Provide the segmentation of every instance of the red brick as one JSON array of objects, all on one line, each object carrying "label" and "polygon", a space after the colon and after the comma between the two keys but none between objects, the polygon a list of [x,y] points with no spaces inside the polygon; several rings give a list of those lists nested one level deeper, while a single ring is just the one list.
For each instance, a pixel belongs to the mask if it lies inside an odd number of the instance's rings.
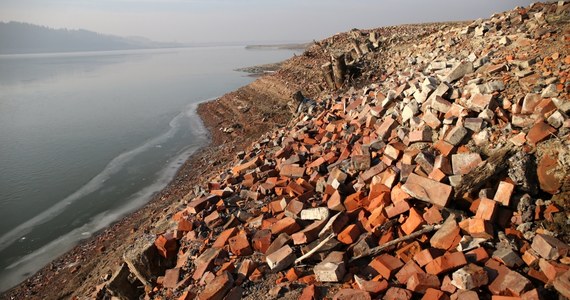
[{"label": "red brick", "polygon": [[441,182],[446,178],[446,174],[438,168],[434,168],[430,174],[428,174],[428,178],[436,181]]},{"label": "red brick", "polygon": [[426,210],[423,215],[423,219],[430,225],[437,224],[441,223],[443,220],[443,218],[439,209],[437,206],[432,206]]},{"label": "red brick", "polygon": [[160,255],[166,258],[170,258],[176,255],[177,250],[178,248],[178,244],[175,238],[172,234],[173,233],[166,233],[158,236],[154,243],[158,250]]},{"label": "red brick", "polygon": [[206,271],[211,270],[214,264],[214,260],[220,255],[221,249],[215,248],[208,248],[197,258],[194,261],[196,268],[192,276],[192,278],[196,281],[200,280]]},{"label": "red brick", "polygon": [[384,277],[385,279],[389,279],[397,270],[403,266],[401,260],[388,254],[382,254],[371,261],[368,266]]},{"label": "red brick", "polygon": [[452,162],[453,174],[458,175],[463,175],[467,174],[481,163],[482,159],[478,153],[460,153],[452,155]]},{"label": "red brick", "polygon": [[430,243],[432,247],[440,249],[447,250],[453,247],[455,241],[459,236],[460,230],[454,218],[454,215],[452,215],[443,223],[441,228],[437,230],[430,240]]},{"label": "red brick", "polygon": [[449,296],[442,291],[432,288],[427,288],[424,295],[421,299],[422,300],[449,300]]},{"label": "red brick", "polygon": [[212,245],[212,247],[217,248],[223,248],[228,240],[230,238],[237,234],[240,231],[236,228],[234,227],[224,231],[220,234],[216,240]]},{"label": "red brick", "polygon": [[427,248],[414,255],[413,259],[417,262],[420,267],[423,267],[433,260],[438,256],[435,252],[436,252],[435,249],[429,248]]},{"label": "red brick", "polygon": [[374,295],[376,295],[388,289],[388,282],[385,280],[376,281],[374,280],[365,280],[355,275],[354,278],[356,283],[361,290],[368,292]]},{"label": "red brick", "polygon": [[305,173],[305,168],[295,164],[286,164],[288,165],[283,165],[281,166],[279,175],[284,177],[288,177],[295,178],[303,177]]},{"label": "red brick", "polygon": [[349,289],[341,289],[334,295],[332,299],[335,300],[370,300],[372,299],[369,293],[365,291],[361,290]]},{"label": "red brick", "polygon": [[300,300],[315,300],[320,299],[320,296],[314,284],[312,284],[304,288],[299,299]]},{"label": "red brick", "polygon": [[495,218],[497,213],[497,209],[498,203],[497,201],[486,198],[484,198],[484,197],[480,199],[479,205],[476,212],[475,218],[481,219],[489,221],[493,221]]},{"label": "red brick", "polygon": [[471,218],[463,221],[458,225],[463,228],[462,225],[466,222],[466,230],[472,237],[479,238],[483,238],[490,239],[494,236],[492,224],[488,221],[481,219],[475,218]]},{"label": "red brick", "polygon": [[413,260],[409,260],[395,275],[395,276],[399,283],[404,284],[406,284],[409,278],[413,275],[417,273],[425,273]]},{"label": "red brick", "polygon": [[327,201],[327,206],[330,210],[337,211],[343,211],[346,209],[345,208],[342,201],[342,197],[338,191],[335,191]]},{"label": "red brick", "polygon": [[402,187],[402,189],[413,197],[417,199],[431,203],[442,207],[446,206],[451,196],[452,190],[451,186],[414,174],[410,174],[406,182]]},{"label": "red brick", "polygon": [[532,249],[536,251],[541,257],[548,259],[555,260],[559,258],[567,255],[570,251],[570,246],[555,238],[551,236],[543,234],[537,234],[533,239],[532,246],[531,244]]},{"label": "red brick", "polygon": [[455,146],[447,142],[442,140],[439,140],[433,144],[433,147],[437,150],[445,157],[449,156],[455,149]]},{"label": "red brick", "polygon": [[230,273],[226,271],[219,276],[217,276],[214,280],[207,284],[204,290],[197,296],[197,300],[222,300],[232,287],[234,282],[233,278]]},{"label": "red brick", "polygon": [[295,219],[299,217],[300,213],[303,209],[304,205],[304,203],[294,199],[292,199],[287,205],[285,208],[284,212],[285,216]]},{"label": "red brick", "polygon": [[404,191],[401,188],[401,184],[399,184],[392,188],[392,189],[390,193],[390,198],[393,203],[394,203],[406,200],[410,200],[412,197]]},{"label": "red brick", "polygon": [[401,259],[402,261],[406,263],[412,260],[414,256],[422,250],[420,245],[417,240],[413,242],[408,244],[395,251],[397,257]]},{"label": "red brick", "polygon": [[318,235],[323,227],[324,227],[327,221],[328,220],[323,220],[321,221],[316,221],[312,223],[299,232],[295,233],[291,236],[295,245],[304,244],[309,243],[317,239]]},{"label": "red brick", "polygon": [[411,208],[409,212],[409,215],[405,222],[402,224],[400,228],[408,235],[414,232],[419,229],[422,224],[424,224],[424,221],[422,217],[415,208]]},{"label": "red brick", "polygon": [[494,197],[494,200],[500,203],[504,206],[509,206],[511,197],[513,193],[514,189],[514,184],[511,183],[506,181],[501,181],[498,187]]},{"label": "red brick", "polygon": [[295,219],[288,217],[286,217],[278,221],[271,226],[271,230],[272,234],[276,235],[282,233],[286,233],[290,235],[300,230],[302,228],[296,223]]},{"label": "red brick", "polygon": [[561,187],[562,183],[558,176],[559,172],[554,171],[559,167],[558,159],[557,155],[553,155],[545,154],[542,158],[538,163],[537,169],[537,173],[540,186],[541,189],[551,194],[556,194]]},{"label": "red brick", "polygon": [[376,132],[378,135],[380,139],[385,140],[391,135],[391,132],[398,124],[395,120],[390,117],[386,117],[388,118],[385,118],[382,124],[377,128]]},{"label": "red brick", "polygon": [[501,295],[510,294],[515,296],[519,296],[532,287],[532,283],[526,278],[522,275],[515,271],[511,270],[503,266],[499,268],[498,276],[494,280],[488,287],[489,291],[495,295]]},{"label": "red brick", "polygon": [[451,294],[455,293],[457,289],[451,282],[452,282],[452,280],[450,276],[444,276],[442,281],[441,290]]},{"label": "red brick", "polygon": [[177,285],[179,280],[180,273],[180,269],[179,268],[175,268],[173,269],[167,269],[164,276],[163,286],[166,288],[176,288]]},{"label": "red brick", "polygon": [[438,274],[444,273],[463,266],[467,264],[464,254],[461,252],[454,252],[452,253],[447,253],[444,255],[435,259],[426,265],[425,269],[428,274],[440,275]]},{"label": "red brick", "polygon": [[562,295],[567,298],[570,298],[570,271],[567,271],[556,278],[553,283],[554,288]]},{"label": "red brick", "polygon": [[249,241],[246,234],[242,233],[232,237],[228,240],[230,248],[232,252],[233,253],[238,256],[247,256],[253,254],[253,251],[250,246]]},{"label": "red brick", "polygon": [[255,158],[247,162],[240,165],[235,166],[232,170],[233,174],[235,175],[239,175],[244,173],[249,170],[255,169],[256,167],[262,163],[262,162],[258,157]]},{"label": "red brick", "polygon": [[388,206],[384,208],[384,212],[385,212],[387,218],[392,218],[399,215],[404,213],[410,209],[410,206],[408,202],[408,201],[403,200],[405,201],[399,201],[395,202]]},{"label": "red brick", "polygon": [[362,199],[364,196],[362,192],[356,192],[346,197],[344,201],[344,206],[348,212],[354,211],[355,210],[363,206]]},{"label": "red brick", "polygon": [[254,250],[258,251],[265,254],[265,253],[271,244],[271,234],[272,236],[271,230],[267,229],[265,230],[260,230],[255,233],[252,239],[252,243]]},{"label": "red brick", "polygon": [[354,224],[350,224],[352,225],[347,226],[343,231],[338,234],[337,239],[342,243],[350,245],[357,241],[358,238],[362,232],[358,226]]},{"label": "red brick", "polygon": [[255,269],[257,264],[251,260],[250,259],[246,259],[244,260],[243,260],[239,267],[237,271],[238,277],[235,283],[240,286],[250,275]]},{"label": "red brick", "polygon": [[489,256],[486,250],[482,247],[479,247],[469,251],[465,254],[467,261],[468,261],[472,263],[485,262],[489,257]]},{"label": "red brick", "polygon": [[415,273],[407,280],[406,288],[411,291],[423,294],[429,288],[440,288],[440,282],[437,276],[435,275],[423,273]]},{"label": "red brick", "polygon": [[412,298],[412,292],[406,289],[395,287],[390,287],[386,292],[386,293],[382,299],[385,300],[411,300]]},{"label": "red brick", "polygon": [[480,299],[476,291],[460,290],[455,293],[456,294],[451,295],[451,300],[478,300]]},{"label": "red brick", "polygon": [[193,230],[193,222],[192,220],[187,218],[188,217],[183,217],[178,221],[178,225],[177,230],[180,231],[184,232],[188,232]]},{"label": "red brick", "polygon": [[546,123],[542,121],[541,121],[537,123],[530,129],[530,130],[527,135],[526,138],[529,144],[534,145],[546,139],[556,132],[556,129],[552,127]]}]

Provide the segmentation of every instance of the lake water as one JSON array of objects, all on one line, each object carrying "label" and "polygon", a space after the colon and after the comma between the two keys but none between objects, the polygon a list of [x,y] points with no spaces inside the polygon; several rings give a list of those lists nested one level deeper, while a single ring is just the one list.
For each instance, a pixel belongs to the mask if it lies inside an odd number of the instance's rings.
[{"label": "lake water", "polygon": [[199,48],[29,55],[0,56],[0,292],[17,284],[90,235],[145,204],[153,194],[163,188],[193,151],[207,143],[206,132],[195,112],[198,103],[214,98],[251,82],[253,78],[233,70],[237,68],[280,61],[293,56],[293,50],[247,50],[242,47],[205,47]]}]

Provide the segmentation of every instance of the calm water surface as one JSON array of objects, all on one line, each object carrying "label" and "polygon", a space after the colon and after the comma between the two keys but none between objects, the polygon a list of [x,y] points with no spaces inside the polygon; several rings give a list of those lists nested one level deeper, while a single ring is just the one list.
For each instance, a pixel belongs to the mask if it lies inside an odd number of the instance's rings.
[{"label": "calm water surface", "polygon": [[242,47],[207,47],[201,48],[100,52],[86,53],[0,56],[0,291],[5,290],[26,278],[85,238],[147,202],[152,194],[160,190],[171,180],[179,166],[198,148],[207,143],[206,131],[194,111],[198,103],[211,99],[251,82],[252,78],[233,70],[239,67],[281,61],[294,55],[290,50],[246,50]]}]

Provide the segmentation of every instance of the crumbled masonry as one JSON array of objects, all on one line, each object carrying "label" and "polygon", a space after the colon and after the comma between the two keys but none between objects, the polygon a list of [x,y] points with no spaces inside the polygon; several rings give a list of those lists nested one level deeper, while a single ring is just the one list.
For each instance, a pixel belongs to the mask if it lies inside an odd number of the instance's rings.
[{"label": "crumbled masonry", "polygon": [[[139,284],[138,292],[147,299],[258,299],[275,298],[298,299],[528,299],[570,299],[570,237],[569,233],[570,177],[570,3],[562,1],[555,3],[538,3],[458,26],[444,26],[411,42],[413,46],[402,47],[397,35],[388,39],[372,31],[357,31],[320,42],[307,51],[334,54],[330,74],[323,74],[320,95],[311,101],[301,101],[297,113],[287,126],[266,134],[242,154],[225,171],[181,199],[178,212],[168,217],[169,227],[150,244],[129,251],[130,284],[126,283],[125,266],[97,293],[98,297],[132,295],[132,284]],[[347,61],[341,78],[332,69],[340,56]],[[138,261],[154,260],[153,275],[140,269]],[[254,285],[271,279],[271,291],[256,290]],[[398,239],[392,247],[381,246]]]}]

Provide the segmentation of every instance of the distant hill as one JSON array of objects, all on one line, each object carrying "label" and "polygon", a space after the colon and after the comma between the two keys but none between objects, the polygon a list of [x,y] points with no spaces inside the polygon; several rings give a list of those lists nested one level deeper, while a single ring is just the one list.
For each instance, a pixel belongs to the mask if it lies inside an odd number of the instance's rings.
[{"label": "distant hill", "polygon": [[174,43],[162,43],[149,40],[145,38],[137,37],[128,38],[102,34],[85,30],[54,29],[46,27],[26,23],[14,22],[0,22],[0,54],[41,53],[64,52],[93,51],[119,50],[138,49],[163,48],[181,47],[186,45]]}]

